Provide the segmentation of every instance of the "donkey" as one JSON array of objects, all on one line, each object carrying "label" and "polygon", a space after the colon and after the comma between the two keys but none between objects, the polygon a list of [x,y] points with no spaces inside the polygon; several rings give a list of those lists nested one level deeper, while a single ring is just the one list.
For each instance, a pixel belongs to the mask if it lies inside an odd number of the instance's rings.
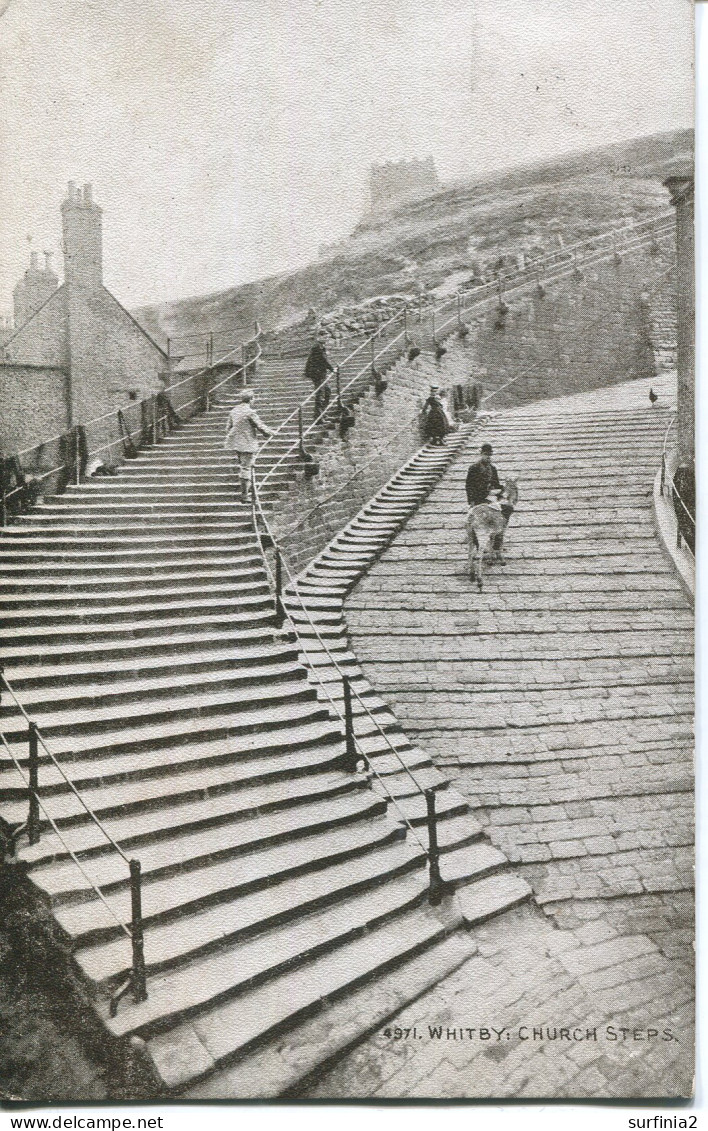
[{"label": "donkey", "polygon": [[493,561],[497,561],[503,564],[502,551],[504,532],[518,500],[518,488],[516,479],[510,478],[505,481],[500,501],[488,502],[472,507],[468,512],[466,521],[470,579],[476,581],[479,592],[483,590],[483,576],[485,555],[489,555]]}]

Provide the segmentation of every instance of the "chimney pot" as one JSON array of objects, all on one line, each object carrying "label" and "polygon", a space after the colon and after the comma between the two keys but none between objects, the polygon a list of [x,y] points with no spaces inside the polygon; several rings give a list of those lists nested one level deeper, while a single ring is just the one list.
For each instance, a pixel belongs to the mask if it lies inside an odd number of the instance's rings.
[{"label": "chimney pot", "polygon": [[92,205],[93,201],[92,188],[92,184],[88,183],[84,184],[83,191],[83,201],[84,205],[88,206]]},{"label": "chimney pot", "polygon": [[30,267],[37,270],[38,264],[38,255],[37,251],[33,250],[30,253]]},{"label": "chimney pot", "polygon": [[67,200],[74,200],[76,195],[76,183],[70,180],[68,184]]}]

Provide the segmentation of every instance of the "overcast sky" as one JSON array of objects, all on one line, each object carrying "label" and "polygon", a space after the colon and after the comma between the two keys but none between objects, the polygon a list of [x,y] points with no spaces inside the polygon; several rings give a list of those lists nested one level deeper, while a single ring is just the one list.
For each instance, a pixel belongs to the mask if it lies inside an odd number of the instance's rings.
[{"label": "overcast sky", "polygon": [[314,256],[318,244],[348,234],[362,210],[370,162],[433,153],[442,179],[547,157],[565,151],[692,124],[693,0],[145,0],[11,0],[0,22],[0,311],[10,312],[12,287],[26,264],[29,234],[36,250],[59,250],[59,205],[68,180],[91,181],[104,213],[105,282],[129,305],[215,290],[301,264]]}]

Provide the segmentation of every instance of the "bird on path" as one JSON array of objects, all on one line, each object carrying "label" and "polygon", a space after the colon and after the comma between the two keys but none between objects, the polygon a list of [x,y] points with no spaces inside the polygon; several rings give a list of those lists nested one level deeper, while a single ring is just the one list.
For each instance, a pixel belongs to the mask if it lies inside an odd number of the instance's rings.
[{"label": "bird on path", "polygon": [[659,398],[658,395],[654,392],[653,388],[650,388],[649,395],[649,399],[652,406],[657,402]]},{"label": "bird on path", "polygon": [[434,351],[436,360],[440,361],[447,352],[447,348],[438,342],[434,340]]},{"label": "bird on path", "polygon": [[416,344],[412,344],[409,349],[407,356],[409,361],[414,361],[421,354],[421,350]]}]

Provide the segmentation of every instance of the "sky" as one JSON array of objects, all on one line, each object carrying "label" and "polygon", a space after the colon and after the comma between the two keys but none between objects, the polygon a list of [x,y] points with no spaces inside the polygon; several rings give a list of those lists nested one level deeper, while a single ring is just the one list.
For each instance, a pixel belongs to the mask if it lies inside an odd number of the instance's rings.
[{"label": "sky", "polygon": [[29,247],[55,252],[55,266],[61,268],[59,206],[69,180],[91,183],[103,210],[105,283],[128,306],[212,291],[302,265],[316,256],[318,245],[348,235],[365,207],[368,170],[372,162],[432,154],[443,181],[552,157],[560,153],[693,124],[693,0],[377,0],[110,0],[0,0],[0,313],[10,313],[12,288],[27,264]]}]

